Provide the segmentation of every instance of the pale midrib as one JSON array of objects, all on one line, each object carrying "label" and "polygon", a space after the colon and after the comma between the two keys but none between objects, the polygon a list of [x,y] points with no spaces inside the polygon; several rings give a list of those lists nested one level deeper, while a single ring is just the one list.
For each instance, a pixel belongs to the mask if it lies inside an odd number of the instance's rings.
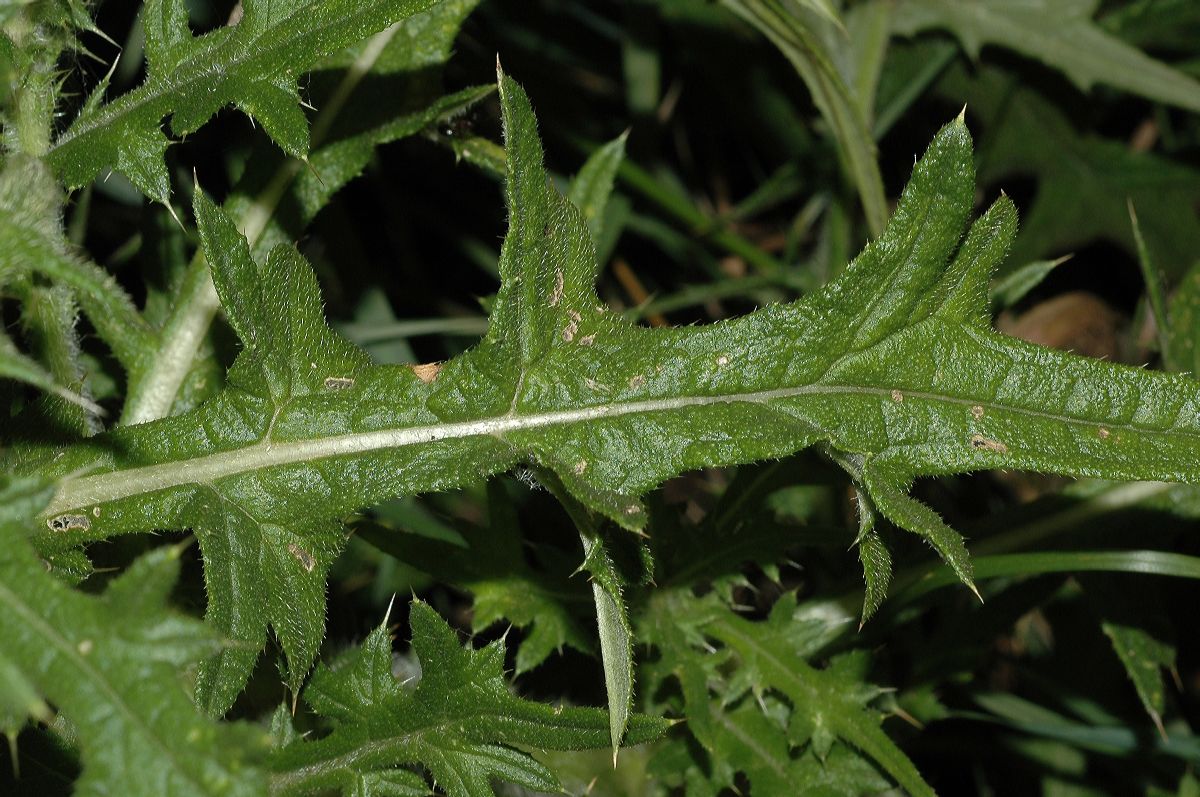
[{"label": "pale midrib", "polygon": [[[306,783],[339,771],[350,770],[360,762],[382,754],[401,755],[402,759],[390,761],[391,766],[420,763],[417,745],[425,742],[432,748],[446,747],[447,732],[461,731],[463,717],[450,717],[383,738],[369,739],[346,753],[306,764],[295,769],[271,775],[270,794],[282,794],[303,787]],[[503,720],[512,718],[499,709],[484,712],[479,710],[470,716],[469,721],[477,725],[484,719],[496,718]],[[433,742],[426,742],[426,737],[432,737]],[[556,726],[554,730],[565,730]]]},{"label": "pale midrib", "polygon": [[894,398],[898,391],[904,398],[921,399],[962,406],[975,406],[1066,423],[1102,425],[1111,430],[1127,430],[1139,433],[1162,434],[1163,429],[1070,416],[976,400],[906,389],[845,385],[814,384],[760,391],[700,396],[684,396],[617,403],[526,415],[509,414],[474,420],[357,433],[286,442],[264,441],[240,448],[195,457],[64,480],[42,517],[54,517],[68,511],[96,506],[112,501],[186,485],[211,484],[230,477],[267,468],[470,437],[501,436],[507,433],[573,424],[644,413],[666,412],[721,404],[754,403],[812,395],[868,395]]},{"label": "pale midrib", "polygon": [[[914,793],[913,786],[921,786],[920,793],[933,793],[926,785],[921,775],[911,763],[877,727],[866,723],[866,718],[860,709],[844,705],[828,713],[835,733],[870,756],[902,786]],[[821,694],[820,686],[805,682],[797,673],[803,671],[793,663],[785,662],[767,645],[741,630],[733,621],[718,621],[709,627],[715,637],[726,644],[740,649],[740,654],[750,650],[753,658],[770,666],[774,671],[774,683],[786,691],[790,687],[794,694],[803,695],[803,701],[813,705],[829,704],[829,700]],[[818,678],[824,674],[805,663],[803,668]],[[772,681],[770,674],[766,680]]]}]

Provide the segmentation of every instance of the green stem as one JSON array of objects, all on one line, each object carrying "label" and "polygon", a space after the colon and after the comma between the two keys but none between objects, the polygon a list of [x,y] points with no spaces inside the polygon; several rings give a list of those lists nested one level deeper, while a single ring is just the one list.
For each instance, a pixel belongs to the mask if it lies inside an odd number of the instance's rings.
[{"label": "green stem", "polygon": [[860,196],[871,237],[878,237],[882,232],[889,215],[880,172],[877,164],[875,143],[855,97],[830,59],[825,44],[797,15],[774,0],[724,0],[723,4],[758,29],[786,56],[807,86],[817,107],[832,130],[845,166],[854,181]]},{"label": "green stem", "polygon": [[[84,373],[79,363],[80,352],[75,328],[76,308],[69,291],[63,286],[46,287],[29,286],[22,299],[22,322],[30,341],[36,359],[46,365],[55,382],[77,392],[90,402],[90,396],[84,390]],[[94,414],[85,407],[54,396],[55,409],[53,413],[74,434],[87,437],[97,433],[102,429]]]}]

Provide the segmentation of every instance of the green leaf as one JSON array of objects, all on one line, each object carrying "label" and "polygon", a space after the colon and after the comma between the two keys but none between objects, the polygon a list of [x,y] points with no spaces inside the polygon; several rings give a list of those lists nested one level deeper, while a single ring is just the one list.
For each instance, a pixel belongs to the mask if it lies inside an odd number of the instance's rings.
[{"label": "green leaf", "polygon": [[112,276],[95,264],[85,260],[67,243],[58,216],[62,197],[53,177],[40,160],[15,156],[8,159],[0,173],[0,284],[19,275],[40,274],[70,288],[95,328],[127,370],[135,370],[152,346],[153,334],[129,297]]},{"label": "green leaf", "polygon": [[577,572],[588,572],[592,587],[608,703],[614,766],[619,748],[627,727],[633,700],[634,672],[633,649],[633,635],[623,594],[629,580],[613,560],[610,543],[603,532],[603,522],[566,492],[560,480],[553,473],[543,473],[539,479],[563,504],[577,527],[584,552],[584,559]]},{"label": "green leaf", "polygon": [[624,582],[608,553],[601,535],[580,530],[586,557],[581,568],[590,574],[596,611],[610,722],[610,738],[615,764],[617,753],[627,728],[633,699],[634,674],[633,661],[633,636],[623,595]]},{"label": "green leaf", "polygon": [[803,8],[789,7],[777,0],[724,0],[724,4],[767,36],[790,61],[811,92],[815,104],[833,131],[842,159],[859,192],[871,234],[878,235],[886,224],[887,208],[875,148],[863,103],[856,97],[835,65],[834,49],[844,45],[845,30],[832,22],[826,13]]},{"label": "green leaf", "polygon": [[[554,707],[523,700],[511,694],[503,676],[504,648],[502,640],[479,650],[461,647],[454,632],[426,603],[412,602],[413,650],[422,664],[422,675],[415,685],[400,683],[392,673],[391,641],[383,627],[375,629],[361,647],[345,655],[332,670],[320,666],[303,693],[304,701],[334,724],[332,733],[316,741],[297,741],[281,749],[272,760],[272,791],[277,794],[305,794],[317,790],[338,790],[349,795],[365,778],[406,765],[422,764],[439,787],[452,797],[492,797],[494,779],[541,791],[558,791],[558,782],[546,767],[513,746],[561,750],[602,747],[608,743],[608,721],[603,712],[593,709]],[[628,743],[637,745],[661,735],[667,722],[639,715],[631,721]]]},{"label": "green leaf", "polygon": [[1090,576],[1081,580],[1089,601],[1100,616],[1102,630],[1109,639],[1143,706],[1163,738],[1167,737],[1163,722],[1166,706],[1163,670],[1176,670],[1176,650],[1170,625],[1165,620],[1165,615],[1157,590],[1152,588],[1127,591],[1127,584],[1112,576]]},{"label": "green leaf", "polygon": [[566,197],[582,214],[588,225],[593,241],[597,246],[602,237],[602,228],[606,208],[618,170],[625,156],[625,145],[628,135],[628,131],[599,148],[591,155],[571,182]]},{"label": "green leaf", "polygon": [[[1185,163],[1150,152],[1134,152],[1126,144],[1088,132],[1079,132],[1075,122],[1048,98],[1027,87],[1014,87],[1005,72],[982,66],[969,82],[962,71],[949,76],[943,87],[956,101],[968,96],[973,98],[968,112],[978,115],[990,134],[980,153],[980,179],[993,185],[1023,174],[1037,177],[1037,193],[1024,213],[1022,228],[1008,262],[1012,265],[1058,256],[1098,240],[1117,242],[1134,256],[1137,249],[1129,222],[1128,201],[1136,205],[1142,234],[1155,263],[1170,278],[1179,278],[1200,250],[1200,229],[1195,208],[1200,198],[1200,172]],[[1089,198],[1085,204],[1077,200],[1080,194]]]},{"label": "green leaf", "polygon": [[1168,316],[1170,324],[1170,345],[1179,366],[1194,376],[1200,375],[1200,261],[1197,261],[1188,271],[1170,299]]},{"label": "green leaf", "polygon": [[993,282],[990,292],[993,310],[1006,309],[1016,304],[1043,281],[1054,270],[1072,257],[1069,255],[1051,260],[1035,260],[1013,269],[1009,273]]},{"label": "green leaf", "polygon": [[846,742],[867,755],[912,795],[933,794],[912,763],[878,727],[878,719],[864,709],[861,685],[842,677],[832,670],[817,670],[795,656],[777,630],[745,620],[730,613],[704,626],[703,631],[736,652],[744,666],[787,696],[793,707],[793,723],[800,721],[811,729],[815,746],[821,730]]},{"label": "green leaf", "polygon": [[[881,691],[862,681],[860,673],[849,667],[835,665],[821,671],[805,661],[825,631],[811,629],[797,616],[794,595],[782,597],[764,622],[747,622],[711,596],[696,599],[686,590],[655,594],[642,637],[659,648],[664,664],[681,683],[688,728],[709,753],[713,793],[733,784],[736,771],[745,772],[755,791],[773,794],[794,791],[796,783],[813,784],[826,780],[837,795],[887,789],[877,765],[911,795],[933,794],[910,761],[879,727],[879,715],[867,706]],[[783,694],[788,704],[773,708],[771,693]],[[737,656],[737,668],[730,667],[730,655]],[[714,651],[710,639],[723,645]],[[723,672],[736,673],[727,681]]]},{"label": "green leaf", "polygon": [[[257,552],[287,577],[255,581],[282,610],[291,598],[277,589],[298,579],[313,596],[336,542],[331,520],[388,498],[468,484],[526,461],[551,470],[582,505],[628,529],[643,526],[646,512],[636,497],[684,470],[783,456],[818,442],[860,463],[861,483],[882,516],[924,538],[968,585],[972,575],[962,538],[905,490],[916,477],[991,468],[1011,468],[1120,479],[1200,481],[1195,449],[1200,433],[1200,385],[1187,378],[1089,360],[1002,337],[988,327],[987,285],[1015,230],[1015,209],[1004,196],[963,235],[975,193],[970,137],[961,118],[944,127],[916,166],[887,229],[833,283],[793,304],[770,306],[740,319],[702,327],[645,330],[623,320],[600,303],[591,284],[597,267],[585,222],[548,182],[528,98],[512,78],[501,76],[500,95],[506,132],[510,229],[499,261],[502,280],[485,338],[474,349],[438,367],[372,366],[324,326],[315,279],[293,249],[277,247],[262,265],[253,264],[228,219],[198,200],[206,252],[233,324],[247,345],[230,371],[230,388],[188,415],[116,430],[61,451],[46,469],[61,479],[45,520],[101,509],[90,528],[40,535],[47,552],[116,534],[159,528],[215,528],[232,542],[258,538]],[[309,606],[290,640],[292,682],[301,677],[321,631]],[[229,569],[229,557],[214,549],[209,567]],[[250,520],[268,533],[238,532]],[[252,625],[262,628],[261,605]]]},{"label": "green leaf", "polygon": [[[224,207],[244,228],[256,257],[264,257],[275,246],[297,240],[335,193],[360,174],[378,147],[458,116],[477,101],[495,91],[494,87],[472,87],[440,98],[436,67],[447,59],[458,27],[476,4],[473,0],[447,0],[321,62],[318,67],[346,66],[327,87],[328,72],[314,74],[313,99],[320,107],[313,132],[313,147],[306,164],[284,157],[268,146],[258,147]],[[191,263],[155,354],[132,376],[122,423],[139,423],[169,415],[218,307],[205,260],[197,256]],[[384,90],[364,79],[371,76],[388,78]],[[398,108],[396,80],[403,80]]]},{"label": "green leaf", "polygon": [[[266,750],[263,737],[246,726],[228,725],[220,727],[198,714],[178,675],[180,670],[222,646],[219,637],[196,621],[166,610],[166,599],[178,576],[180,547],[160,547],[135,562],[98,597],[77,592],[47,573],[27,542],[29,523],[53,492],[33,479],[8,479],[0,487],[0,638],[5,640],[3,660],[61,712],[79,733],[84,769],[74,793],[82,795],[108,794],[115,783],[128,795],[258,795],[265,785],[251,761]],[[84,527],[94,516],[80,515],[70,522]]]},{"label": "green leaf", "polygon": [[1091,20],[1099,0],[900,0],[894,5],[893,29],[906,36],[934,28],[952,30],[972,58],[977,58],[984,44],[1000,45],[1037,59],[1062,72],[1082,89],[1086,90],[1099,83],[1193,111],[1200,111],[1200,82],[1144,53],[1106,32]]},{"label": "green leaf", "polygon": [[121,172],[148,197],[166,204],[170,187],[163,156],[169,142],[160,128],[163,117],[171,115],[171,131],[179,137],[195,131],[222,107],[233,104],[253,117],[288,155],[301,159],[307,155],[309,135],[297,88],[297,77],[320,59],[431,6],[434,0],[274,0],[247,0],[240,21],[194,38],[188,28],[187,10],[182,0],[148,0],[141,15],[146,33],[147,79],[143,85],[108,104],[89,106],[56,141],[46,157],[69,187],[82,186],[108,167]]},{"label": "green leaf", "polygon": [[531,671],[564,645],[589,654],[596,647],[584,623],[592,599],[578,579],[570,579],[572,563],[542,546],[535,557],[544,562],[544,567],[533,567],[527,559],[514,508],[499,481],[488,483],[489,518],[487,525],[461,525],[456,528],[466,546],[405,530],[391,530],[368,524],[357,529],[358,536],[391,556],[440,580],[466,590],[474,596],[472,628],[479,632],[504,619],[527,632],[517,651],[515,671],[518,675]]},{"label": "green leaf", "polygon": [[[193,527],[205,556],[210,620],[223,633],[246,644],[225,649],[202,669],[197,686],[198,701],[215,717],[225,713],[241,689],[265,641],[266,625],[271,624],[288,658],[288,685],[295,693],[311,667],[323,638],[326,571],[343,546],[343,538],[332,518],[310,518],[305,522],[283,521],[241,505],[236,496],[204,490],[195,498]],[[263,264],[252,260],[245,240],[225,215],[198,190],[194,197],[198,228],[229,321],[247,347],[228,375],[233,390],[244,390],[248,401],[274,409],[263,436],[271,440],[278,412],[292,403],[302,403],[352,384],[367,361],[364,354],[329,330],[313,297],[318,293],[313,273],[291,248],[275,249]]]}]

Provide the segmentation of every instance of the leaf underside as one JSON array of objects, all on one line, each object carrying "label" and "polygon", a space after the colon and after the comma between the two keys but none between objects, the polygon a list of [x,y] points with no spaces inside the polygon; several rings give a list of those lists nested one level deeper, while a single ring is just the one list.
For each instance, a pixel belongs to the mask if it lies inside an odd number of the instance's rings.
[{"label": "leaf underside", "polygon": [[[638,496],[686,469],[782,457],[818,442],[852,465],[859,486],[879,515],[925,539],[967,585],[972,571],[961,536],[906,491],[916,477],[992,468],[1012,468],[1121,479],[1200,480],[1200,385],[1190,379],[1093,361],[1002,337],[989,327],[987,284],[1016,232],[1015,207],[1003,196],[967,230],[975,190],[970,137],[961,118],[941,129],[915,168],[887,229],[830,285],[794,303],[770,306],[742,318],[699,327],[648,329],[632,325],[600,303],[593,287],[597,266],[586,220],[547,180],[533,112],[523,90],[507,75],[498,79],[507,153],[508,232],[500,259],[501,284],[485,339],[463,355],[433,369],[375,365],[325,326],[313,271],[292,248],[280,245],[258,263],[228,217],[198,193],[195,207],[202,240],[228,318],[244,344],[223,392],[188,414],[113,431],[68,448],[43,468],[61,479],[37,542],[47,553],[118,534],[158,528],[194,528],[205,553],[212,622],[246,646],[206,665],[209,710],[219,714],[242,686],[270,624],[288,656],[288,681],[295,690],[311,666],[322,631],[324,573],[342,544],[336,520],[348,512],[396,496],[455,488],[529,461],[553,472],[576,501],[626,529],[641,529],[647,516]],[[882,542],[867,534],[877,596],[885,582]]]}]

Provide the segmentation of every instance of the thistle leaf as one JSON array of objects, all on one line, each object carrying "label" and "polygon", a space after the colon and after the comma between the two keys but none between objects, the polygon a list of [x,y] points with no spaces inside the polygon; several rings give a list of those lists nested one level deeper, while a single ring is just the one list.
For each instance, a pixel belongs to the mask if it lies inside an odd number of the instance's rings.
[{"label": "thistle leaf", "polygon": [[[110,794],[112,784],[122,784],[123,793],[134,795],[260,795],[265,785],[251,759],[266,752],[266,737],[244,725],[219,726],[198,714],[178,675],[179,670],[222,647],[221,639],[197,621],[167,610],[165,602],[179,572],[179,547],[161,547],[137,560],[99,596],[81,594],[47,573],[26,539],[30,522],[53,491],[32,479],[8,479],[0,486],[0,636],[5,641],[2,663],[53,704],[77,730],[83,754],[83,775],[74,788],[78,795]],[[94,517],[81,515],[72,522],[83,526]]]},{"label": "thistle leaf", "polygon": [[[645,525],[640,496],[667,478],[690,469],[784,456],[818,442],[861,463],[861,484],[882,516],[925,539],[968,585],[972,574],[962,538],[906,490],[917,477],[992,468],[1010,468],[1119,479],[1200,481],[1200,382],[1091,360],[1002,337],[987,326],[986,286],[1015,229],[1015,209],[1003,197],[964,235],[974,196],[971,139],[961,118],[941,129],[916,167],[889,226],[834,282],[795,303],[769,306],[742,318],[702,327],[649,329],[634,326],[600,304],[592,284],[597,266],[584,217],[547,180],[530,101],[513,79],[501,74],[499,84],[508,156],[506,186],[510,225],[500,260],[501,282],[485,339],[463,355],[435,367],[373,366],[324,326],[315,279],[295,250],[278,246],[261,266],[251,261],[231,222],[200,198],[196,208],[214,278],[245,346],[230,372],[230,387],[189,414],[110,432],[61,451],[47,470],[61,478],[46,521],[100,509],[102,515],[85,529],[72,527],[39,536],[47,553],[116,534],[160,528],[237,529],[249,521],[260,526],[258,558],[241,566],[262,575],[244,603],[270,591],[269,605],[288,606],[283,586],[298,577],[312,596],[336,544],[332,523],[350,511],[394,497],[465,485],[528,461],[554,472],[575,500],[628,529]],[[297,621],[288,668],[296,685],[320,630]],[[210,568],[229,568],[209,538]],[[277,631],[288,618],[271,616]]]},{"label": "thistle leaf", "polygon": [[1107,32],[1091,20],[1099,0],[902,0],[895,5],[892,20],[895,31],[908,35],[932,28],[948,29],[956,35],[972,58],[977,58],[983,45],[991,44],[1003,46],[1037,59],[1061,71],[1082,89],[1087,90],[1097,83],[1102,83],[1149,98],[1194,111],[1200,111],[1200,82],[1148,55]]},{"label": "thistle leaf", "polygon": [[[305,794],[321,789],[350,793],[362,779],[406,765],[423,764],[439,787],[452,797],[492,797],[492,781],[502,780],[540,791],[558,791],[558,780],[543,765],[514,746],[561,750],[601,747],[608,743],[608,721],[602,710],[554,707],[523,700],[511,694],[503,676],[504,649],[502,640],[478,650],[461,647],[453,630],[426,604],[416,601],[411,605],[412,647],[423,667],[417,684],[401,684],[392,673],[391,642],[384,628],[375,629],[361,647],[344,656],[333,669],[319,667],[302,697],[314,710],[333,721],[334,731],[318,741],[296,741],[281,749],[272,760],[274,794]],[[658,737],[668,725],[664,721],[638,716],[630,724],[629,743],[639,743]]]},{"label": "thistle leaf", "polygon": [[147,80],[140,87],[107,104],[90,104],[53,145],[46,157],[70,188],[84,185],[108,167],[123,173],[148,197],[166,204],[171,187],[163,157],[169,141],[160,128],[164,117],[171,115],[171,132],[180,137],[198,129],[221,108],[232,104],[254,117],[288,156],[305,158],[310,137],[297,88],[297,77],[320,59],[431,6],[435,0],[246,0],[242,17],[236,23],[193,38],[188,26],[186,7],[182,0],[148,0],[141,15],[146,32]]}]

